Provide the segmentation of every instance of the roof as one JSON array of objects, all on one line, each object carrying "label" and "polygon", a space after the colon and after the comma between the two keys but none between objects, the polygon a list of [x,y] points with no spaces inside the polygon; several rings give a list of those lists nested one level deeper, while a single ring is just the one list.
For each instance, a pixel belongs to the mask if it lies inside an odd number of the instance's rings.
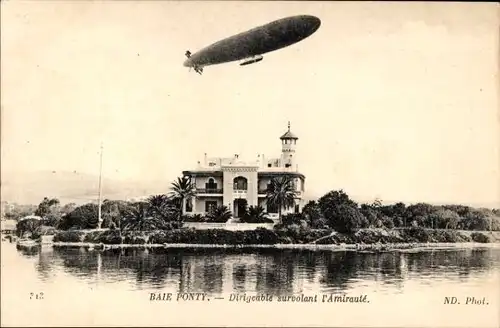
[{"label": "roof", "polygon": [[298,139],[298,137],[290,131],[290,122],[288,122],[288,131],[279,138],[282,139]]}]

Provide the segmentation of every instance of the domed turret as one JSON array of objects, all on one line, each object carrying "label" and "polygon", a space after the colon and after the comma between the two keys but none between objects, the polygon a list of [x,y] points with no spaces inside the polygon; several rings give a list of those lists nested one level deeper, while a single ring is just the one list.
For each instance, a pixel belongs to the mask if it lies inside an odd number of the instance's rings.
[{"label": "domed turret", "polygon": [[295,167],[295,156],[296,146],[298,138],[296,135],[291,132],[290,127],[290,122],[288,122],[288,131],[280,137],[282,143],[281,166],[288,168],[291,167],[291,168]]}]

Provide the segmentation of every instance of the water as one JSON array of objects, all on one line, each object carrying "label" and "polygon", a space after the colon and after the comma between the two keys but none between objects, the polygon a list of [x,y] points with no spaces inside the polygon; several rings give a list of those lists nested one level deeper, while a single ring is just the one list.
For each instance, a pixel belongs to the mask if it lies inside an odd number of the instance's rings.
[{"label": "water", "polygon": [[[360,325],[393,326],[473,326],[498,327],[500,303],[500,248],[493,248],[406,252],[369,253],[347,252],[280,250],[257,250],[241,252],[222,250],[151,249],[146,251],[137,249],[111,250],[102,252],[80,248],[45,248],[28,251],[17,250],[14,244],[2,242],[2,324],[46,325],[295,325],[355,326]],[[151,293],[169,293],[204,292],[211,301],[185,302],[150,301]],[[330,293],[352,296],[366,295],[370,303],[321,303],[322,295]],[[230,293],[262,294],[273,295],[273,303],[258,302],[250,303],[228,301]],[[318,295],[318,303],[276,302],[279,295],[302,295],[309,296]],[[454,297],[464,304],[466,297],[486,298],[488,305],[444,305],[444,297]]]}]

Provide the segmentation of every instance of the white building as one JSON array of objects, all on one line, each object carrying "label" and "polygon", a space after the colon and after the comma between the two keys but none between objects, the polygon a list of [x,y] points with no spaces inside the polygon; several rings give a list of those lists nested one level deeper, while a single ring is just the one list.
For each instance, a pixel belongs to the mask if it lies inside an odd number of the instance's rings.
[{"label": "white building", "polygon": [[266,197],[267,187],[272,178],[284,175],[292,176],[297,194],[294,208],[282,209],[282,214],[300,211],[303,205],[302,199],[305,189],[305,176],[298,172],[298,165],[295,160],[296,150],[298,137],[291,132],[289,123],[287,132],[280,137],[281,143],[281,157],[267,159],[260,154],[255,162],[242,162],[237,154],[230,158],[207,158],[206,154],[203,162],[198,162],[198,168],[191,170],[183,171],[183,176],[189,176],[195,187],[196,197],[187,201],[186,214],[206,214],[211,207],[225,205],[232,211],[233,217],[238,218],[244,205],[252,206],[261,205],[271,217],[277,216],[277,207],[267,204]]}]

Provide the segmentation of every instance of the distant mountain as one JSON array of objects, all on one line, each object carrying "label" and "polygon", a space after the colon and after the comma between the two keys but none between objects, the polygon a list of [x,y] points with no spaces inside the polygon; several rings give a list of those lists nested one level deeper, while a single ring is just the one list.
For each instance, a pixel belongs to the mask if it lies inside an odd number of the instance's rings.
[{"label": "distant mountain", "polygon": [[[1,191],[1,197],[2,201],[16,202],[22,204],[37,204],[45,197],[54,197],[60,199],[61,203],[84,203],[98,199],[98,176],[77,172],[55,171],[39,171],[21,175],[2,172]],[[103,199],[128,199],[152,194],[167,193],[170,187],[170,181],[126,181],[103,178],[103,191],[102,195]]]}]

